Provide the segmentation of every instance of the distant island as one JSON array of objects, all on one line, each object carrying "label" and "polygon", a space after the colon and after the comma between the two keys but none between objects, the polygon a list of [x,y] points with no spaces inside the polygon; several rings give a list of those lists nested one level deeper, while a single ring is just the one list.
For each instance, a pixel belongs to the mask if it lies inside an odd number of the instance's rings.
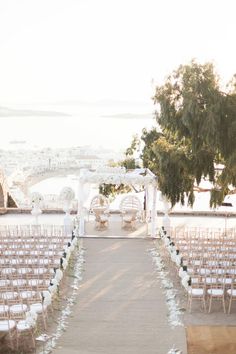
[{"label": "distant island", "polygon": [[13,140],[8,142],[10,143],[8,144],[26,144],[26,141],[24,140]]},{"label": "distant island", "polygon": [[144,114],[126,113],[117,114],[101,115],[102,118],[111,118],[128,119],[150,119],[154,118],[153,114],[149,113]]},{"label": "distant island", "polygon": [[43,116],[53,117],[60,116],[70,116],[69,114],[60,112],[52,111],[37,110],[19,109],[12,109],[4,107],[0,107],[0,117],[14,117],[18,116],[22,117],[33,116],[38,116],[36,117]]}]

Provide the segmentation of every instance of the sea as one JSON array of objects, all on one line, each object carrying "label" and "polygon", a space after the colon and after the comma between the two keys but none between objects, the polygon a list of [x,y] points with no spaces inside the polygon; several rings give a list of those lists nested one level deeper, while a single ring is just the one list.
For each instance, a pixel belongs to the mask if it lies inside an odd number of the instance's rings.
[{"label": "sea", "polygon": [[141,135],[143,127],[149,129],[154,126],[157,126],[154,116],[154,107],[150,98],[150,102],[134,102],[114,101],[108,100],[92,102],[62,102],[42,104],[15,104],[7,107],[6,114],[0,112],[1,129],[5,132],[1,135],[0,145],[0,149],[34,149],[47,147],[54,148],[65,148],[77,146],[90,146],[96,148],[101,148],[112,149],[115,151],[125,150],[130,144],[133,136],[137,134]]},{"label": "sea", "polygon": [[[52,103],[16,104],[8,106],[6,110],[7,114],[5,116],[0,109],[1,130],[5,133],[1,135],[0,145],[0,149],[38,149],[47,147],[54,148],[67,148],[81,146],[87,146],[96,149],[103,148],[118,152],[123,151],[129,146],[134,135],[141,135],[143,128],[149,129],[153,127],[158,128],[154,115],[155,108],[150,98],[150,102],[132,102],[105,100],[93,102],[73,101],[56,102]],[[46,179],[38,183],[31,187],[30,192],[37,191],[45,195],[53,194],[58,196],[63,186],[68,186],[73,187],[76,196],[78,192],[78,181],[77,176],[68,175],[64,177],[57,177]],[[209,211],[209,193],[198,193],[196,196],[196,201],[192,209],[187,206],[176,205],[175,210]],[[87,203],[88,204],[93,196],[99,191],[95,185],[91,190]],[[119,196],[113,203],[115,209],[117,209],[121,197]],[[230,197],[234,198],[232,211],[236,211],[236,197]],[[157,201],[157,209],[161,210],[161,202]],[[141,200],[144,195],[140,195]]]}]

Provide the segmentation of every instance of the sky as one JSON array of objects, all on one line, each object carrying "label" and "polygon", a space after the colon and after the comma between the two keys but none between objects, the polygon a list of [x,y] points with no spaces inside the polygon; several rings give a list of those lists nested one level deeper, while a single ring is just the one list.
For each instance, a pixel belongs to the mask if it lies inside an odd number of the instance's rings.
[{"label": "sky", "polygon": [[0,0],[0,105],[15,103],[55,102],[79,100],[90,101],[106,99],[140,101],[147,102],[153,94],[155,85],[163,83],[166,76],[181,64],[186,64],[194,57],[200,62],[210,61],[214,63],[219,74],[227,82],[236,71],[236,60],[235,41],[236,25],[235,16],[236,0],[82,0]]}]

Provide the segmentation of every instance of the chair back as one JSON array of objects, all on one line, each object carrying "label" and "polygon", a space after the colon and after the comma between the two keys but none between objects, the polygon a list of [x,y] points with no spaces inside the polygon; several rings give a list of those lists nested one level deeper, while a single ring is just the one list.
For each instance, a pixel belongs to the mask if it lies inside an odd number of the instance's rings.
[{"label": "chair back", "polygon": [[129,196],[125,196],[121,201],[120,205],[120,209],[121,213],[124,213],[128,211],[140,212],[142,208],[141,203],[138,197],[131,195],[127,195]]},{"label": "chair back", "polygon": [[101,194],[97,194],[99,195],[94,196],[92,200],[91,201],[90,207],[90,211],[92,211],[97,208],[102,207],[107,207],[107,208],[109,207],[109,203],[108,198],[107,198]]}]

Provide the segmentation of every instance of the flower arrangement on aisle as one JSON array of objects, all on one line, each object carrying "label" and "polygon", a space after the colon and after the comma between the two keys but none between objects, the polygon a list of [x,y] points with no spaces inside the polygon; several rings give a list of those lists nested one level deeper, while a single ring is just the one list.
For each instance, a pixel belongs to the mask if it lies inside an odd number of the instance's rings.
[{"label": "flower arrangement on aisle", "polygon": [[64,220],[64,224],[66,232],[66,233],[70,234],[72,230],[72,221],[70,217],[71,203],[74,198],[75,198],[75,194],[72,188],[70,187],[65,187],[61,190],[60,194],[60,198],[63,202],[64,206],[63,209],[66,214]]},{"label": "flower arrangement on aisle", "polygon": [[163,241],[165,246],[167,249],[170,255],[172,262],[174,262],[179,269],[178,274],[181,279],[181,284],[188,292],[189,286],[191,286],[191,278],[188,273],[187,270],[187,266],[185,266],[184,267],[182,258],[179,252],[180,251],[176,249],[174,242],[172,242],[170,236],[168,236],[166,231],[165,230],[163,226],[160,232],[160,236]]},{"label": "flower arrangement on aisle", "polygon": [[37,226],[38,222],[38,216],[42,213],[41,206],[42,203],[44,199],[43,196],[39,193],[37,192],[33,192],[30,197],[32,208],[31,214],[35,217],[35,223]]},{"label": "flower arrangement on aisle", "polygon": [[35,206],[40,207],[42,202],[43,202],[44,198],[43,197],[40,193],[36,192],[33,192],[30,196],[30,198],[31,204],[34,208]]},{"label": "flower arrangement on aisle", "polygon": [[75,198],[75,194],[72,188],[67,186],[63,188],[60,193],[60,199],[63,201],[70,201],[70,202]]}]

